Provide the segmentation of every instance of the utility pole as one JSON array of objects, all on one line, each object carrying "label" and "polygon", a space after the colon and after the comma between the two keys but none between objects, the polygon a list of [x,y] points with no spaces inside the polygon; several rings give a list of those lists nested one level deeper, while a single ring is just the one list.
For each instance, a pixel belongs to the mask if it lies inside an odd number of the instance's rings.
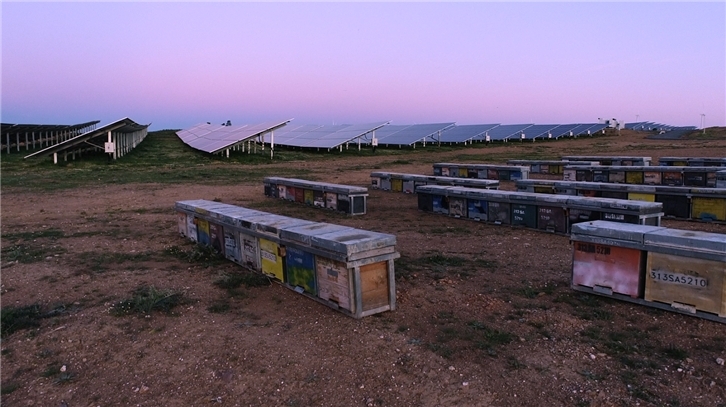
[{"label": "utility pole", "polygon": [[704,135],[705,133],[705,114],[702,113],[701,116],[701,125],[703,132]]}]

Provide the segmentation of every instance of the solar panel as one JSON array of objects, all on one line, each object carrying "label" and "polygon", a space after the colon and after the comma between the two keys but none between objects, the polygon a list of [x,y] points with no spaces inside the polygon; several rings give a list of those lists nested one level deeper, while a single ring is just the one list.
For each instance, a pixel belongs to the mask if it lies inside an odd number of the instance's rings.
[{"label": "solar panel", "polygon": [[102,144],[106,139],[108,132],[121,133],[129,134],[141,131],[145,132],[149,125],[141,125],[128,118],[124,118],[98,128],[76,136],[35,152],[24,157],[25,158],[42,155],[48,155],[72,151],[84,143],[94,141],[90,144]]},{"label": "solar panel", "polygon": [[296,138],[318,128],[322,127],[322,125],[313,124],[309,124],[297,125],[289,124],[274,131],[274,138],[275,144],[288,145],[287,143]]},{"label": "solar panel", "polygon": [[560,125],[550,130],[549,132],[552,136],[552,138],[556,139],[561,137],[570,136],[570,132],[579,125],[577,124],[563,124],[565,125]]},{"label": "solar panel", "polygon": [[[413,125],[400,125],[394,126],[399,130],[387,135],[376,133],[379,145],[412,145],[418,142],[432,141],[438,139],[438,133],[454,125],[453,121],[452,123],[417,124]],[[387,129],[390,125],[383,128]],[[433,140],[431,137],[437,137]]]},{"label": "solar panel", "polygon": [[492,128],[499,126],[499,124],[479,124],[477,125],[459,125],[453,126],[443,131],[439,139],[440,142],[451,143],[467,142],[472,140],[485,133]]},{"label": "solar panel", "polygon": [[306,147],[330,148],[334,148],[354,140],[378,129],[386,125],[389,122],[378,122],[374,123],[352,125],[324,135],[318,139],[307,144]]},{"label": "solar panel", "polygon": [[549,134],[549,131],[557,127],[557,125],[550,125],[544,124],[546,125],[533,125],[523,130],[525,137],[523,138],[533,140],[539,138],[548,138]]},{"label": "solar panel", "polygon": [[196,125],[189,129],[179,131],[177,134],[184,143],[196,149],[210,153],[216,153],[232,146],[238,143],[263,135],[278,128],[286,125],[290,120],[278,122],[268,122],[251,125],[239,125],[235,126],[215,125],[205,123]]},{"label": "solar panel", "polygon": [[578,124],[575,128],[570,131],[573,136],[593,134],[598,128],[601,130],[607,126],[607,124],[591,123],[587,124]]},{"label": "solar panel", "polygon": [[323,137],[324,136],[346,128],[351,125],[346,124],[341,125],[321,126],[311,127],[307,131],[299,133],[295,138],[288,140],[283,143],[276,141],[276,144],[297,147],[307,147],[310,143]]},{"label": "solar panel", "polygon": [[485,141],[488,135],[488,141],[499,141],[506,140],[513,137],[517,136],[518,137],[521,132],[527,128],[532,126],[532,124],[516,124],[512,125],[501,125],[494,128],[488,131],[482,136]]}]

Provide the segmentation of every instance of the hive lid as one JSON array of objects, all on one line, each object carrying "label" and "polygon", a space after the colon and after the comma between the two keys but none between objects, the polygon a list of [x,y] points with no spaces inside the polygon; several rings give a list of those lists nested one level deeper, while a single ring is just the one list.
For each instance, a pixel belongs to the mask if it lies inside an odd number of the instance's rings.
[{"label": "hive lid", "polygon": [[585,236],[633,242],[640,244],[644,244],[644,234],[659,231],[665,229],[664,227],[633,224],[598,220],[596,221],[582,222],[571,225],[571,238],[574,240],[581,236]]},{"label": "hive lid", "polygon": [[396,237],[392,235],[352,228],[347,229],[320,235],[311,236],[311,246],[325,250],[344,254],[347,256],[357,253],[369,251],[382,248],[395,246],[396,242]]},{"label": "hive lid", "polygon": [[289,227],[302,226],[316,223],[316,222],[300,219],[271,214],[268,216],[256,218],[253,221],[255,230],[260,233],[271,235],[276,237],[280,237],[280,233],[283,228]]},{"label": "hive lid", "polygon": [[663,208],[663,204],[659,202],[650,202],[608,198],[600,198],[577,196],[578,197],[570,196],[568,200],[568,206],[584,208],[591,210],[620,210],[633,211],[639,214],[650,214],[662,212]]},{"label": "hive lid", "polygon": [[676,229],[667,229],[663,228],[663,230],[649,232],[645,234],[644,241],[646,245],[665,248],[684,249],[689,251],[717,253],[722,255],[726,254],[726,234]]},{"label": "hive lid", "polygon": [[306,245],[311,245],[311,236],[322,235],[347,229],[351,227],[333,224],[316,222],[314,223],[305,225],[289,226],[284,227],[280,232],[280,238],[285,241],[290,241],[300,243]]}]

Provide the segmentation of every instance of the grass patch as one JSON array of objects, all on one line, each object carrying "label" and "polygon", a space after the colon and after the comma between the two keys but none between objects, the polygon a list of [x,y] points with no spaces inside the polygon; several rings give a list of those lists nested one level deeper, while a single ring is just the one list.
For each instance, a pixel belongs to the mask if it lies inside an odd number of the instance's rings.
[{"label": "grass patch", "polygon": [[20,385],[14,382],[6,382],[1,385],[0,384],[1,391],[0,389],[0,394],[3,395],[8,395],[20,388]]},{"label": "grass patch", "polygon": [[109,266],[120,264],[127,262],[133,262],[135,263],[152,260],[153,256],[153,252],[149,251],[134,253],[110,252],[85,252],[78,255],[79,264],[80,264],[95,272],[103,272],[108,270]]},{"label": "grass patch", "polygon": [[207,309],[210,313],[215,313],[220,314],[227,313],[230,309],[230,304],[228,300],[224,299],[213,302]]},{"label": "grass patch", "polygon": [[43,317],[42,309],[39,304],[34,304],[20,307],[8,306],[3,306],[0,312],[1,316],[0,317],[1,333],[2,337],[6,337],[20,330],[40,327],[40,321]]},{"label": "grass patch", "polygon": [[228,263],[228,261],[221,253],[216,251],[213,247],[201,244],[195,244],[189,251],[175,245],[164,248],[164,253],[169,256],[179,259],[186,262],[198,264],[208,268],[209,267],[217,266]]},{"label": "grass patch", "polygon": [[188,302],[183,293],[167,289],[158,289],[153,286],[141,286],[133,291],[131,297],[113,304],[109,312],[115,316],[123,316],[133,314],[149,314],[152,312],[159,312],[170,313],[176,307],[184,304]]},{"label": "grass patch", "polygon": [[20,240],[33,240],[41,238],[57,239],[65,236],[63,230],[55,229],[51,228],[38,231],[26,232],[4,233],[2,234],[2,238],[8,239],[10,242],[14,243]]},{"label": "grass patch", "polygon": [[3,261],[8,262],[16,262],[28,264],[42,261],[49,257],[54,257],[67,251],[59,245],[44,245],[20,243],[4,247],[0,251]]},{"label": "grass patch", "polygon": [[269,278],[263,274],[259,273],[247,272],[249,273],[237,273],[225,274],[214,282],[214,285],[225,290],[230,290],[238,288],[243,285],[246,287],[254,287],[269,286],[271,283]]}]

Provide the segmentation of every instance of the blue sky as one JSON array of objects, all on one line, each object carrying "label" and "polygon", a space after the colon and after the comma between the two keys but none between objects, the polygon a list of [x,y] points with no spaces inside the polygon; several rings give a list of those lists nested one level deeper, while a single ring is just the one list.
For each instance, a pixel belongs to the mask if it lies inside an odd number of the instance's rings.
[{"label": "blue sky", "polygon": [[151,126],[151,130],[187,128],[199,122],[232,120],[233,124],[293,119],[295,123],[364,123],[390,120],[392,124],[451,122],[459,124],[516,123],[556,124],[597,122],[597,118],[615,118],[625,122],[650,121],[672,125],[700,127],[703,113],[706,126],[726,126],[726,2],[448,2],[284,3],[220,2],[47,3],[2,1],[2,122],[16,123],[72,124],[100,119],[103,124],[125,117]]}]

